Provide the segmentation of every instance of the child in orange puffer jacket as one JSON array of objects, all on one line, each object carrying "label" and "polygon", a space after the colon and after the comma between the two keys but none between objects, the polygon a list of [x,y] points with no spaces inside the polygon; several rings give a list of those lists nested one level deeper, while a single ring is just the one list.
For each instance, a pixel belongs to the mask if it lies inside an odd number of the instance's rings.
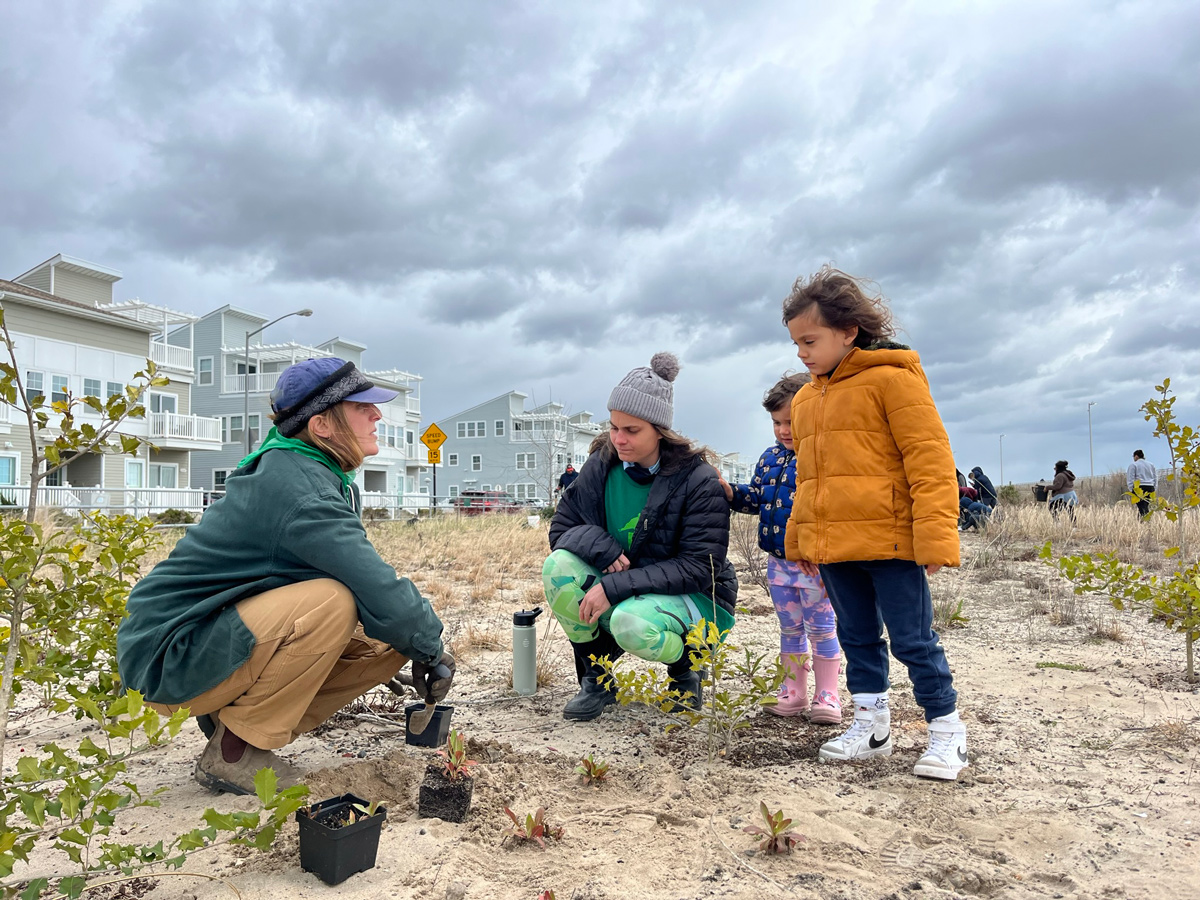
[{"label": "child in orange puffer jacket", "polygon": [[827,266],[807,280],[798,280],[783,305],[783,320],[813,381],[796,393],[792,405],[792,434],[796,457],[796,495],[786,532],[786,556],[823,580],[836,613],[838,636],[847,661],[847,684],[855,704],[855,720],[849,731],[819,748],[823,762],[891,755],[887,632],[893,655],[907,666],[916,699],[928,721],[929,747],[915,765],[915,775],[953,781],[967,764],[966,731],[956,709],[957,699],[945,653],[932,626],[932,605],[927,576],[959,562],[958,493],[952,452],[916,352],[888,340],[894,333],[890,313],[879,297],[868,294],[860,280]]}]

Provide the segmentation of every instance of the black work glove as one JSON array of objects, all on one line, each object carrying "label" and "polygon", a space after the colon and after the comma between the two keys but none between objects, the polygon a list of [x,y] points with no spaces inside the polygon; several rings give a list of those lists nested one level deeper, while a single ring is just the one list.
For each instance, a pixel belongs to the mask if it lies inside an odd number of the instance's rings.
[{"label": "black work glove", "polygon": [[419,694],[423,692],[428,703],[436,703],[445,699],[451,688],[456,669],[454,658],[447,652],[443,653],[437,664],[424,663],[414,660],[412,664],[413,683]]}]

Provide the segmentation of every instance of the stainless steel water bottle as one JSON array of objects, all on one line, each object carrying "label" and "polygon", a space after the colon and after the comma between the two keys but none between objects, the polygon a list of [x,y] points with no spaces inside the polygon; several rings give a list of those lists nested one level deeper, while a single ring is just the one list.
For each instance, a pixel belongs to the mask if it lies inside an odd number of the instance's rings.
[{"label": "stainless steel water bottle", "polygon": [[512,665],[514,690],[520,695],[533,695],[537,687],[536,633],[535,620],[542,612],[542,608],[538,607],[532,610],[521,610],[513,613],[513,658]]}]

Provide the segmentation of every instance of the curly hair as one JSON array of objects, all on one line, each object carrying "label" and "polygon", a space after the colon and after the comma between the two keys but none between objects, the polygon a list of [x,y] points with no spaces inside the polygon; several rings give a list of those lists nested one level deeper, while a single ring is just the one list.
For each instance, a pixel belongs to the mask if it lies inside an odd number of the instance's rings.
[{"label": "curly hair", "polygon": [[807,373],[798,373],[789,371],[772,387],[764,394],[762,405],[769,413],[773,413],[789,404],[792,398],[803,386],[811,381],[811,376]]},{"label": "curly hair", "polygon": [[815,308],[820,322],[828,327],[844,331],[857,327],[858,333],[854,341],[855,346],[865,348],[878,341],[890,339],[896,332],[890,312],[879,293],[869,287],[874,283],[850,275],[827,264],[809,278],[797,278],[788,297],[783,301],[783,325]]}]

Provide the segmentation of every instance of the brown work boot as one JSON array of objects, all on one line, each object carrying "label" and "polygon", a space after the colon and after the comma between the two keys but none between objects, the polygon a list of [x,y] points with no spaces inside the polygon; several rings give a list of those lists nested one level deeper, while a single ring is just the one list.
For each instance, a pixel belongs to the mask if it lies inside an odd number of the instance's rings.
[{"label": "brown work boot", "polygon": [[273,768],[277,779],[277,791],[293,786],[301,780],[302,772],[270,751],[257,748],[247,744],[239,760],[235,762],[226,762],[222,753],[222,742],[227,728],[219,721],[216,729],[196,763],[194,773],[196,780],[209,789],[218,792],[224,791],[240,795],[255,794],[254,777],[261,768]]}]

